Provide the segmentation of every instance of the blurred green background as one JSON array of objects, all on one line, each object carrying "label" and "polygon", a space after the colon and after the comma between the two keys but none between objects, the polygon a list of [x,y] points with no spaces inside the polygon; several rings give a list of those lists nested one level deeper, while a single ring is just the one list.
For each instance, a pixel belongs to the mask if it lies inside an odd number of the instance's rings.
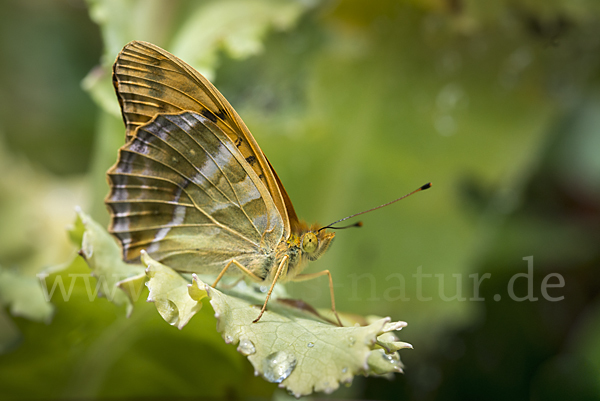
[{"label": "blurred green background", "polygon": [[[331,269],[339,311],[387,316],[409,322],[400,335],[416,348],[401,353],[407,372],[392,379],[356,377],[352,386],[338,390],[330,398],[432,400],[600,400],[600,34],[600,3],[595,0],[490,0],[320,1],[316,0],[92,1],[4,0],[0,8],[0,306],[0,399],[147,398],[286,399],[286,393],[255,375],[247,360],[219,337],[209,304],[180,332],[163,321],[152,304],[139,301],[131,317],[104,299],[89,301],[83,281],[78,282],[68,303],[55,296],[50,304],[41,301],[37,272],[68,262],[76,252],[64,228],[74,220],[76,204],[105,225],[109,219],[102,200],[108,191],[105,175],[124,140],[124,130],[110,82],[110,67],[118,51],[130,40],[146,40],[165,48],[206,74],[241,115],[281,177],[301,217],[324,224],[391,200],[431,180],[434,188],[388,208],[363,216],[364,228],[338,232],[334,247],[309,270]],[[288,284],[287,291],[319,307],[329,307],[326,281]],[[523,277],[514,280],[516,296],[523,297],[531,284],[536,302],[509,297],[509,284],[517,273],[527,273],[529,256],[533,256],[532,282]],[[561,301],[545,300],[541,288],[546,275],[559,273],[565,285],[547,291]],[[63,275],[89,272],[79,260]],[[488,274],[475,294],[472,283]]]}]

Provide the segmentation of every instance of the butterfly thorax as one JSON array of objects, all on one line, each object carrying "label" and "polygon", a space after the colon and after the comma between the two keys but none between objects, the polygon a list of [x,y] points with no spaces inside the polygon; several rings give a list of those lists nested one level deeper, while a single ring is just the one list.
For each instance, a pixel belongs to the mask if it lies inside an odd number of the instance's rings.
[{"label": "butterfly thorax", "polygon": [[282,240],[279,244],[276,251],[276,264],[269,273],[268,278],[269,282],[273,280],[277,269],[282,260],[287,256],[287,266],[281,273],[277,281],[290,281],[305,269],[309,261],[313,261],[322,256],[329,247],[334,238],[335,233],[324,230],[318,231],[319,225],[314,225],[310,227],[306,224],[302,224],[297,231],[291,233],[288,239]]}]

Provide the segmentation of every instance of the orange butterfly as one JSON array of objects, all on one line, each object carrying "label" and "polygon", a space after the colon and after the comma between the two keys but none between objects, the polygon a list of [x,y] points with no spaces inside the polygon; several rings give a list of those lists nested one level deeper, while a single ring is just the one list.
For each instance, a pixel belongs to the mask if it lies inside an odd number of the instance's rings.
[{"label": "orange butterfly", "polygon": [[[180,272],[218,273],[214,288],[225,273],[241,276],[245,275],[257,282],[271,285],[256,323],[261,318],[276,282],[308,280],[325,275],[329,278],[332,309],[341,326],[335,306],[331,273],[327,270],[310,274],[302,274],[307,262],[318,259],[329,247],[335,234],[326,230],[343,219],[328,226],[309,225],[299,220],[289,197],[276,173],[242,120],[228,102],[210,82],[186,63],[164,50],[150,43],[135,41],[126,45],[118,56],[113,67],[113,81],[126,127],[127,142],[119,151],[118,162],[107,172],[111,190],[105,201],[111,214],[110,232],[120,240],[125,261],[138,261],[142,250],[146,250],[151,257]],[[416,191],[428,188],[429,183]]]}]

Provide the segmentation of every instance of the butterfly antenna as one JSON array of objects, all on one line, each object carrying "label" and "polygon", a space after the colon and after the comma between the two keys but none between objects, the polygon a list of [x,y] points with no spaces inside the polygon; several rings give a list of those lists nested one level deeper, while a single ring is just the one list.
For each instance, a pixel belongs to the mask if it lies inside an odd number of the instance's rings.
[{"label": "butterfly antenna", "polygon": [[[319,231],[320,231],[327,228],[332,229],[337,229],[337,230],[350,228],[357,227],[362,227],[363,223],[360,221],[358,222],[350,225],[338,227],[331,227],[331,225],[324,227],[320,228]],[[334,224],[336,223],[332,223],[332,225]]]},{"label": "butterfly antenna", "polygon": [[354,227],[361,227],[363,222],[358,222],[354,224],[346,226],[338,227],[332,227],[336,224],[351,218],[388,206],[405,198],[416,193],[427,189],[431,187],[431,183],[428,183],[415,190],[401,197],[376,207],[345,217],[319,229],[319,231],[326,229],[342,229]]}]

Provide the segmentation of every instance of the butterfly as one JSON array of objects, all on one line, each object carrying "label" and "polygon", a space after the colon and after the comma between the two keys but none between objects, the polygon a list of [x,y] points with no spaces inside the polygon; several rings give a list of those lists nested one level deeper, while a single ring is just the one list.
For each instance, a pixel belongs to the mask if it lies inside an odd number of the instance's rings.
[{"label": "butterfly", "polygon": [[263,315],[276,282],[302,281],[328,275],[332,309],[338,324],[342,324],[335,307],[332,278],[329,270],[306,274],[302,273],[308,262],[320,258],[330,246],[335,236],[329,229],[346,218],[327,226],[311,225],[299,220],[291,201],[277,174],[240,117],[220,92],[201,74],[174,55],[150,43],[135,41],[126,45],[118,55],[113,67],[113,81],[126,129],[126,144],[120,148],[117,162],[107,173],[111,191],[105,200],[111,216],[109,230],[120,242],[125,261],[136,262],[144,250],[153,258],[179,272],[216,274],[215,287],[225,274],[249,278],[256,282],[270,286],[260,313],[254,322],[258,322]]}]

